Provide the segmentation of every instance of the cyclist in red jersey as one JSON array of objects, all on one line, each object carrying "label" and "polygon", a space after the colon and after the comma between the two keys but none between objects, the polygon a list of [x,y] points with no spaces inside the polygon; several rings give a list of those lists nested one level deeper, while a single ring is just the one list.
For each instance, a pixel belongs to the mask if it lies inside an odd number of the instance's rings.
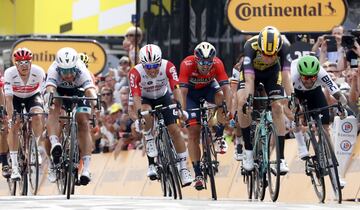
[{"label": "cyclist in red jersey", "polygon": [[[227,74],[226,74],[224,66],[221,60],[216,55],[216,50],[214,46],[207,42],[202,42],[195,47],[194,54],[185,58],[182,62],[180,68],[180,84],[183,95],[183,101],[182,106],[186,109],[198,108],[200,105],[200,99],[204,98],[207,102],[221,105],[225,99],[230,111],[231,92]],[[203,175],[200,168],[200,159],[201,153],[199,145],[200,135],[200,112],[193,112],[189,111],[189,116],[187,123],[189,134],[188,148],[195,173],[195,188],[198,190],[202,190],[204,186],[203,179]],[[219,110],[217,115],[218,123],[215,127],[216,135],[216,139],[218,143],[217,152],[222,154],[226,152],[227,146],[223,138],[223,133],[226,117],[222,110]]]}]

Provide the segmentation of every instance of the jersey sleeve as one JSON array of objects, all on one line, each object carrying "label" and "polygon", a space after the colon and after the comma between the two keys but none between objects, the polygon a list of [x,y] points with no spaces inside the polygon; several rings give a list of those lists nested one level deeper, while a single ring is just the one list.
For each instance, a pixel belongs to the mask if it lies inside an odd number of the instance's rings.
[{"label": "jersey sleeve", "polygon": [[189,86],[189,80],[191,69],[191,65],[188,63],[187,63],[186,59],[181,62],[179,75],[180,75],[179,77],[180,87],[184,87],[188,88]]},{"label": "jersey sleeve", "polygon": [[283,38],[284,42],[281,49],[279,53],[281,69],[281,71],[290,71],[291,60],[290,51],[290,44],[288,40],[285,37]]},{"label": "jersey sleeve", "polygon": [[133,67],[129,72],[129,76],[130,92],[132,96],[141,96],[141,92],[140,85],[141,78],[139,72]]},{"label": "jersey sleeve", "polygon": [[170,86],[170,89],[172,90],[176,89],[174,88],[179,85],[179,77],[178,77],[176,69],[174,65],[169,61],[168,60],[166,70],[166,74],[168,78]]},{"label": "jersey sleeve", "polygon": [[226,84],[229,84],[229,79],[225,70],[225,68],[222,61],[220,59],[216,58],[214,59],[216,59],[215,63],[216,67],[216,79],[218,82],[220,86],[222,86]]},{"label": "jersey sleeve", "polygon": [[318,80],[320,79],[321,84],[326,87],[329,91],[331,95],[333,95],[340,90],[336,83],[332,80],[330,76],[323,67],[320,67],[320,70],[318,74]]},{"label": "jersey sleeve", "polygon": [[13,94],[12,86],[11,81],[11,68],[7,68],[9,69],[5,70],[4,77],[4,92],[5,96],[12,96]]},{"label": "jersey sleeve", "polygon": [[56,66],[55,61],[49,68],[48,70],[47,77],[45,85],[45,89],[48,86],[52,86],[57,87],[60,80],[59,79],[59,75],[57,71],[56,70]]},{"label": "jersey sleeve", "polygon": [[255,74],[255,73],[252,61],[255,56],[255,50],[252,48],[251,43],[250,41],[247,41],[244,46],[244,59],[243,63],[244,69],[244,73],[248,73]]}]

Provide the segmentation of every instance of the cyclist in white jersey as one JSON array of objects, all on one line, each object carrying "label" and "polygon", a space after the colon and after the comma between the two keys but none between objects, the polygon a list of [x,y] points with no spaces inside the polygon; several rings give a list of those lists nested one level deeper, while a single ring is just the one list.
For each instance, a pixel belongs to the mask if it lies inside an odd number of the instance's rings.
[{"label": "cyclist in white jersey", "polygon": [[[9,128],[8,141],[12,166],[12,170],[11,179],[16,180],[20,180],[21,176],[19,172],[18,163],[18,146],[19,148],[18,132],[20,124],[17,119],[16,122],[12,122],[13,115],[13,111],[20,113],[22,108],[21,104],[25,104],[26,112],[37,113],[43,113],[43,101],[40,93],[45,77],[45,72],[41,67],[31,63],[32,61],[32,52],[26,48],[18,48],[12,55],[16,65],[6,69],[4,77],[5,84],[4,87],[6,106],[8,116]],[[35,137],[38,141],[43,131],[43,115],[32,116],[32,127]]]},{"label": "cyclist in white jersey", "polygon": [[[174,99],[181,103],[182,97],[179,87],[179,79],[174,65],[169,61],[162,59],[161,49],[157,46],[152,44],[148,44],[141,48],[139,53],[140,63],[132,68],[129,73],[129,81],[134,103],[135,110],[150,110],[159,105],[167,106],[173,103],[168,88],[168,84],[169,82],[174,95]],[[178,154],[179,162],[179,170],[182,186],[187,186],[191,184],[193,180],[189,171],[187,168],[187,160],[188,154],[183,137],[182,137],[179,126],[175,123],[177,118],[171,109],[162,111],[165,123],[173,140],[175,148]],[[157,155],[156,145],[151,131],[153,126],[153,121],[150,116],[144,116],[145,124],[143,133],[146,141],[146,147],[149,163],[149,171],[148,175],[152,181],[156,179],[156,173],[154,159]]]},{"label": "cyclist in white jersey", "polygon": [[[347,103],[347,99],[341,92],[337,85],[331,78],[325,70],[321,66],[318,59],[314,56],[307,55],[295,60],[291,64],[291,75],[294,86],[296,96],[301,102],[307,99],[307,105],[309,110],[310,110],[327,106],[327,102],[324,94],[321,87],[326,87],[332,96],[333,95],[344,107]],[[304,141],[304,136],[299,127],[297,127],[294,134],[296,138],[298,145],[299,157],[302,159],[306,158],[309,154]],[[328,132],[330,119],[328,110],[324,110],[321,114],[323,115],[321,119],[326,132]],[[340,113],[340,115],[344,115],[344,113]]]},{"label": "cyclist in white jersey", "polygon": [[[56,58],[48,70],[48,76],[46,82],[46,92],[44,96],[46,106],[49,99],[49,94],[53,93],[61,95],[71,96],[76,95],[80,97],[83,96],[96,98],[97,96],[95,87],[90,74],[84,63],[78,58],[78,53],[72,48],[66,47],[61,49],[56,53]],[[91,179],[91,175],[89,167],[91,158],[92,146],[89,121],[91,110],[90,106],[93,107],[97,104],[94,100],[88,103],[82,102],[78,102],[77,118],[80,155],[83,161],[83,169],[80,178],[80,184],[87,185]],[[60,130],[60,123],[53,123],[58,122],[62,103],[66,107],[72,106],[71,105],[70,101],[64,100],[62,101],[54,100],[54,106],[49,107],[49,114],[47,124],[48,133],[51,145],[51,153],[54,165],[59,162],[62,152],[61,144],[59,143],[58,134]],[[50,181],[55,182],[57,178],[53,179],[53,169],[49,177]]]}]

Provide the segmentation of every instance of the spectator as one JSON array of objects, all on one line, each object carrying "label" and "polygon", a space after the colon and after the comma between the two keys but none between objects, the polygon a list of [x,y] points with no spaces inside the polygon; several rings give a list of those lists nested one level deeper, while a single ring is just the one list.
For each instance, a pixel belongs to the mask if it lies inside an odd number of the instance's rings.
[{"label": "spectator", "polygon": [[344,29],[343,26],[336,26],[334,27],[333,27],[331,35],[335,37],[337,50],[332,52],[328,51],[328,44],[325,38],[326,35],[319,36],[316,43],[314,44],[312,48],[312,52],[316,52],[319,58],[320,63],[322,64],[326,62],[327,61],[335,63],[337,63],[337,70],[341,70],[345,69],[344,50],[344,49],[341,45],[341,40],[344,33]]},{"label": "spectator", "polygon": [[123,112],[128,114],[129,99],[129,95],[130,91],[129,86],[124,86],[122,87],[121,88],[119,92],[120,97],[120,101],[123,108]]},{"label": "spectator", "polygon": [[128,51],[128,57],[129,57],[131,62],[131,66],[133,66],[138,63],[138,55],[136,58],[135,54],[139,55],[138,54],[138,53],[143,36],[142,30],[138,27],[132,26],[130,27],[129,27],[126,33],[124,43],[123,41],[123,45],[124,49]]},{"label": "spectator", "polygon": [[104,110],[106,110],[114,103],[113,96],[113,92],[111,88],[105,86],[105,87],[102,88],[100,92],[101,96],[101,100]]}]

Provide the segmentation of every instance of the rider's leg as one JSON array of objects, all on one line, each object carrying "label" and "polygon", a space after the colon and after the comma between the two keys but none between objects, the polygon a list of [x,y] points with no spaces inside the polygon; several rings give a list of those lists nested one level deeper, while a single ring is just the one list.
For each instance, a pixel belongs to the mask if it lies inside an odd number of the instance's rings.
[{"label": "rider's leg", "polygon": [[7,156],[9,152],[9,149],[7,141],[7,133],[5,129],[4,130],[4,131],[0,133],[0,158],[2,165],[2,174],[5,178],[9,178],[11,174],[11,172],[8,163],[8,158]]},{"label": "rider's leg", "polygon": [[[226,122],[226,112],[225,114],[222,108],[218,108],[216,112],[217,124],[218,125],[214,126],[215,132],[215,137],[217,141],[218,145],[217,144],[218,151],[221,155],[222,154],[226,153],[228,147],[226,142],[223,137],[224,130]],[[215,93],[215,100],[214,100],[216,105],[222,105],[225,99],[222,91],[219,91]]]},{"label": "rider's leg", "polygon": [[188,152],[185,145],[185,142],[181,134],[181,131],[179,126],[175,123],[168,125],[168,129],[171,137],[173,140],[174,145],[178,155],[179,160],[179,172],[181,177],[182,183],[183,186],[187,185],[186,186],[191,184],[193,179],[187,167]]},{"label": "rider's leg", "polygon": [[252,120],[250,114],[244,114],[242,108],[246,102],[244,99],[243,95],[246,94],[245,89],[239,89],[237,93],[239,111],[238,109],[238,121],[241,128],[241,130],[243,137],[245,152],[244,150],[244,155],[243,168],[248,171],[252,170],[254,166],[253,153],[253,148],[252,141],[250,133],[251,129],[250,125]]},{"label": "rider's leg", "polygon": [[82,173],[80,179],[81,185],[85,185],[89,183],[91,179],[90,174],[90,165],[92,149],[92,141],[90,131],[89,118],[89,114],[87,113],[77,113],[78,133],[78,137],[80,153],[80,156],[83,161],[83,168]]},{"label": "rider's leg", "polygon": [[8,138],[9,152],[10,150],[10,156],[12,164],[12,171],[11,178],[14,179],[20,179],[19,169],[18,162],[18,150],[19,144],[18,133],[19,127],[20,125],[18,119],[13,126],[9,129]]},{"label": "rider's leg", "polygon": [[62,148],[60,142],[59,144],[59,140],[58,136],[60,132],[59,116],[61,107],[61,103],[57,100],[55,98],[54,102],[53,107],[49,109],[48,119],[46,125],[50,143],[51,143],[51,149],[50,153],[55,164],[59,163],[62,152]]}]

